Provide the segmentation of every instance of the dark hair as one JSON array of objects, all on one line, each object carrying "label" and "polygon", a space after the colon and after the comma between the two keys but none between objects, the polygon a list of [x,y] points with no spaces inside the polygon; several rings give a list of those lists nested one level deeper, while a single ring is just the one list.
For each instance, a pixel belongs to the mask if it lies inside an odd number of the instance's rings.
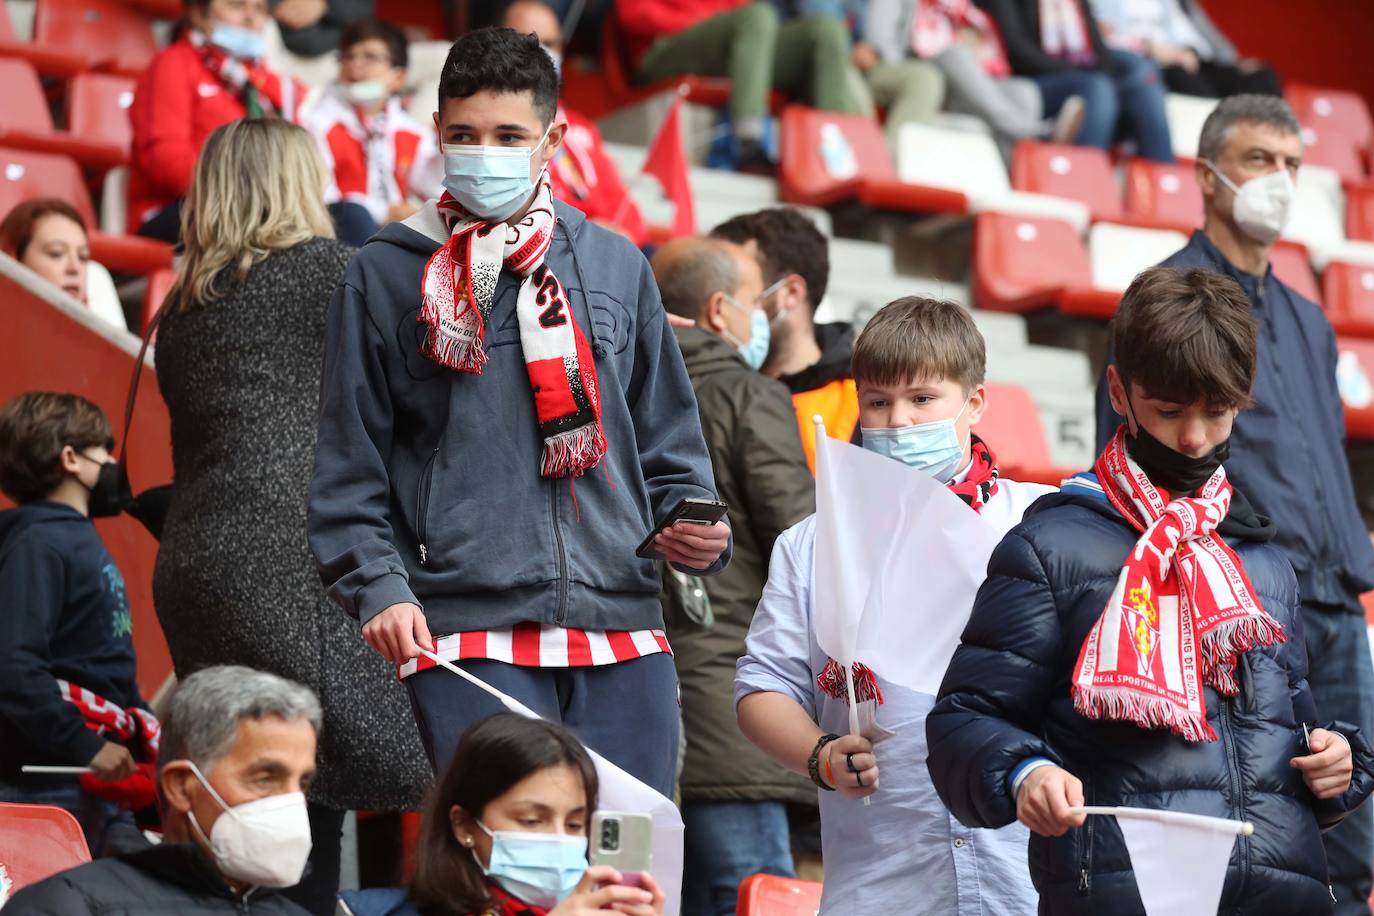
[{"label": "dark hair", "polygon": [[742,245],[751,239],[756,242],[765,288],[787,275],[797,274],[806,281],[808,298],[813,311],[823,299],[828,285],[829,265],[828,245],[824,236],[810,219],[792,207],[776,207],[736,216],[717,226],[710,235]]},{"label": "dark hair", "polygon": [[41,198],[22,202],[15,206],[0,224],[0,250],[21,261],[28,246],[31,242],[38,222],[44,217],[51,215],[59,215],[69,219],[81,226],[83,233],[87,231],[85,221],[77,210],[67,202],[56,198]]},{"label": "dark hair", "polygon": [[546,126],[552,121],[557,109],[559,92],[559,76],[551,59],[533,35],[520,33],[508,28],[488,27],[468,33],[454,43],[446,59],[439,85],[438,110],[442,113],[445,100],[453,98],[466,98],[484,90],[506,93],[531,93],[535,110],[542,124]]},{"label": "dark hair", "polygon": [[581,774],[589,813],[597,807],[598,781],[593,761],[577,737],[561,725],[512,713],[500,713],[478,721],[463,733],[452,760],[432,792],[424,816],[411,885],[412,896],[419,911],[426,916],[479,913],[494,905],[482,872],[471,850],[458,844],[451,825],[450,810],[456,804],[474,818],[482,819],[487,804],[536,772],[562,765],[570,765]]},{"label": "dark hair", "polygon": [[380,40],[386,45],[392,66],[398,68],[408,68],[408,43],[404,34],[398,27],[388,22],[374,18],[362,18],[354,21],[345,26],[341,33],[338,50],[343,53],[353,46],[369,40]]},{"label": "dark hair", "polygon": [[1158,267],[1141,272],[1127,289],[1109,328],[1118,371],[1127,385],[1134,381],[1149,397],[1180,404],[1203,402],[1219,408],[1243,408],[1249,404],[1256,370],[1257,322],[1251,305],[1240,285],[1228,277],[1203,269],[1182,270]]},{"label": "dark hair", "polygon": [[985,380],[986,354],[985,341],[967,309],[952,301],[915,297],[905,297],[888,303],[868,321],[854,346],[851,361],[851,370],[856,382],[885,386],[906,384],[913,379],[934,382],[950,379],[958,381],[966,395]]},{"label": "dark hair", "polygon": [[78,452],[98,445],[112,451],[114,443],[110,422],[101,407],[76,394],[34,391],[17,396],[0,408],[0,491],[19,504],[45,499],[61,484],[65,476],[59,461],[63,448],[69,445]]}]

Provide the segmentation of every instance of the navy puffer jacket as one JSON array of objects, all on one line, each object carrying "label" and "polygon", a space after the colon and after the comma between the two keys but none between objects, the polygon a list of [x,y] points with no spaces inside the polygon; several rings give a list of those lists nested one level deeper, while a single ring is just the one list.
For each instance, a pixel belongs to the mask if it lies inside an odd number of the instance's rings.
[{"label": "navy puffer jacket", "polygon": [[[1016,765],[1029,757],[1048,757],[1082,780],[1087,804],[1167,809],[1254,822],[1254,835],[1236,839],[1219,909],[1222,914],[1320,914],[1332,910],[1321,835],[1367,797],[1374,785],[1374,756],[1354,725],[1321,721],[1306,683],[1306,659],[1294,572],[1281,550],[1263,541],[1273,529],[1224,524],[1227,542],[1236,549],[1265,610],[1286,629],[1287,642],[1244,653],[1237,666],[1240,693],[1231,699],[1205,689],[1207,719],[1221,741],[1193,744],[1162,730],[1147,730],[1124,722],[1088,720],[1074,711],[1069,682],[1082,642],[1100,616],[1137,534],[1106,500],[1092,475],[1080,475],[1059,494],[1042,498],[996,548],[970,618],[927,723],[929,772],[942,800],[961,822],[972,827],[1001,827],[1017,817],[1007,780]],[[1045,914],[1143,914],[1128,853],[1114,817],[1088,817],[1086,824],[1055,839],[1032,835],[1029,852],[1031,874]],[[1302,725],[1327,727],[1348,737],[1356,756],[1352,785],[1343,797],[1318,802],[1289,760],[1305,752]],[[1228,536],[1239,527],[1249,538]]]}]

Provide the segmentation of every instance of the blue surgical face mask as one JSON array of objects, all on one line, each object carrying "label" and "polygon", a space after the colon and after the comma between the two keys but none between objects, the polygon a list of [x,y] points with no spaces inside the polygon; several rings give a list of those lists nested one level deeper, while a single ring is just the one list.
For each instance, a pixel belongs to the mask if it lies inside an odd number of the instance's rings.
[{"label": "blue surgical face mask", "polygon": [[530,172],[531,158],[545,143],[552,126],[552,121],[535,147],[511,147],[443,144],[445,175],[443,186],[463,208],[477,217],[498,222],[510,218],[532,194],[534,187]]},{"label": "blue surgical face mask", "polygon": [[259,60],[265,55],[265,37],[262,32],[223,23],[215,23],[210,36],[210,42],[234,57],[246,60]]},{"label": "blue surgical face mask", "polygon": [[740,355],[751,369],[758,371],[762,366],[768,354],[771,336],[771,325],[766,312],[759,308],[748,309],[727,294],[723,294],[726,300],[733,307],[749,312],[751,321],[751,335],[748,343],[741,343],[727,331],[723,332],[726,339],[735,344]]},{"label": "blue surgical face mask", "polygon": [[863,446],[871,451],[902,462],[929,475],[942,483],[948,483],[958,471],[962,460],[964,445],[957,432],[956,424],[967,406],[967,401],[954,418],[895,428],[861,428]]},{"label": "blue surgical face mask", "polygon": [[479,827],[492,838],[492,845],[489,865],[483,867],[479,857],[478,862],[484,873],[506,891],[525,903],[542,908],[552,908],[568,897],[581,879],[588,866],[586,837],[519,831],[492,831],[479,821],[475,821]]}]

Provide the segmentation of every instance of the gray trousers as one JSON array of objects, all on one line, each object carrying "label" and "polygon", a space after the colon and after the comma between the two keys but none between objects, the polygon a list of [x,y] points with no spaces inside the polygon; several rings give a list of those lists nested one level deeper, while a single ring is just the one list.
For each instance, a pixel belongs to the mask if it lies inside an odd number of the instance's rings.
[{"label": "gray trousers", "polygon": [[974,115],[987,122],[1000,142],[1012,141],[1039,136],[1043,133],[1043,108],[1039,88],[1030,80],[1017,77],[996,78],[988,74],[970,49],[956,44],[934,58],[933,63],[945,74],[946,86],[945,107],[947,111]]}]

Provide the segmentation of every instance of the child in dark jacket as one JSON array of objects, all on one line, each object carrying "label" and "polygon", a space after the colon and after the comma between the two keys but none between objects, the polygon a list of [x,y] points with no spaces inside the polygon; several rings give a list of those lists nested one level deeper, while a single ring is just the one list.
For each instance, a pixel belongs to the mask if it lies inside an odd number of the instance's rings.
[{"label": "child in dark jacket", "polygon": [[[30,391],[0,408],[0,490],[19,506],[0,513],[0,801],[57,805],[77,816],[94,856],[144,844],[130,814],[109,799],[135,786],[115,784],[135,776],[138,759],[153,759],[159,726],[138,693],[130,611],[122,577],[89,518],[117,512],[118,480],[109,452],[113,445],[110,423],[100,408],[77,395]],[[90,767],[90,777],[25,775],[20,768],[29,764]]]},{"label": "child in dark jacket", "polygon": [[1320,834],[1364,801],[1374,786],[1374,756],[1355,725],[1320,720],[1306,684],[1306,659],[1294,572],[1272,540],[1275,530],[1227,480],[1224,465],[1233,418],[1248,402],[1256,366],[1256,320],[1237,284],[1208,271],[1156,268],[1140,274],[1125,295],[1110,330],[1119,361],[1109,374],[1114,404],[1126,419],[1092,469],[1066,482],[1059,495],[1041,500],[999,545],[927,725],[930,774],[943,801],[965,825],[997,828],[1017,818],[1031,829],[1030,866],[1043,914],[1144,913],[1129,855],[1115,820],[1074,811],[1080,805],[1133,806],[1252,821],[1256,833],[1237,838],[1222,891],[1221,911],[1254,914],[1323,913],[1332,907]]}]

